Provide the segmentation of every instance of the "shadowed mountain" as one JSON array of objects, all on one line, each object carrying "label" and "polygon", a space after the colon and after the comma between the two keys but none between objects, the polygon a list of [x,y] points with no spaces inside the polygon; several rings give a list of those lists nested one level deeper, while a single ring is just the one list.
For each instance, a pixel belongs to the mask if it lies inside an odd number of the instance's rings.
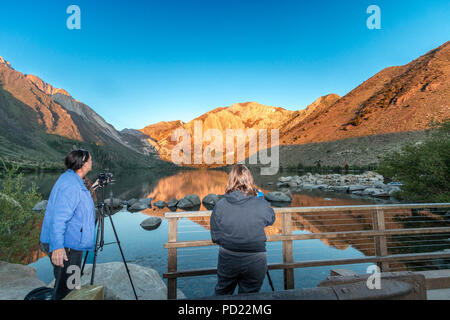
[{"label": "shadowed mountain", "polygon": [[169,167],[174,165],[160,160],[154,149],[145,141],[119,132],[88,106],[73,98],[66,90],[55,88],[38,77],[33,75],[25,75],[13,69],[10,63],[0,57],[0,155],[10,161],[20,162],[34,166],[44,165],[55,167],[61,167],[61,160],[68,151],[74,146],[86,148],[94,154],[94,159],[99,166],[105,166],[113,168],[134,167],[148,168],[161,165]]}]

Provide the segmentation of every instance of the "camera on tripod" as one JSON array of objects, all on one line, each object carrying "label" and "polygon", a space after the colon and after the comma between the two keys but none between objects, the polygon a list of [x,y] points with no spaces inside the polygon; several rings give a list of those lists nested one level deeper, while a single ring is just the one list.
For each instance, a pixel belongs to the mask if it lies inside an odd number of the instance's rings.
[{"label": "camera on tripod", "polygon": [[[125,268],[127,272],[136,300],[138,299],[134,286],[122,249],[111,215],[112,213],[112,207],[114,204],[114,199],[112,190],[110,190],[110,199],[105,199],[106,186],[112,181],[113,174],[109,172],[103,172],[98,175],[98,186],[101,190],[99,200],[97,206],[96,222],[95,222],[97,229],[96,243],[95,243],[93,263],[90,284],[93,285],[98,251],[102,251],[104,245],[116,243],[119,248]],[[116,240],[117,241],[105,244],[104,241],[104,221],[106,217],[109,219]],[[86,263],[89,251],[87,249],[82,267],[81,274],[83,275],[84,268]]]},{"label": "camera on tripod", "polygon": [[103,172],[98,175],[98,187],[103,187],[105,186],[112,181],[113,174],[109,172]]}]

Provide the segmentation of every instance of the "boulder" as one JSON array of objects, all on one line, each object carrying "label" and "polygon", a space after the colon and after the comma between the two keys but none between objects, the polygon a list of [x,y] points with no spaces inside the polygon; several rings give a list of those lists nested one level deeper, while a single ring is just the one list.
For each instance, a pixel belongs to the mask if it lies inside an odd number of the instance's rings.
[{"label": "boulder", "polygon": [[334,186],[334,191],[338,192],[345,193],[348,191],[349,187],[347,186]]},{"label": "boulder", "polygon": [[160,225],[162,221],[162,219],[158,217],[150,217],[143,221],[142,221],[140,225],[143,229],[148,230],[152,230],[157,229]]},{"label": "boulder", "polygon": [[297,187],[298,184],[294,181],[289,181],[288,184],[289,187]]},{"label": "boulder", "polygon": [[390,196],[391,195],[387,192],[383,190],[379,189],[379,192],[377,192],[371,195],[374,197],[383,198],[389,198]]},{"label": "boulder", "polygon": [[167,205],[169,208],[172,207],[176,207],[178,202],[179,201],[175,198],[173,198],[169,200],[167,204]]},{"label": "boulder", "polygon": [[109,206],[113,209],[122,208],[123,206],[123,201],[121,199],[115,198],[114,197],[111,201],[111,198],[109,198],[104,200],[105,204]]},{"label": "boulder", "polygon": [[177,206],[178,208],[183,209],[193,208],[194,206],[192,202],[184,198],[183,198],[178,201]]},{"label": "boulder", "polygon": [[348,187],[348,192],[362,191],[363,190],[367,188],[368,188],[368,186],[362,185],[351,185],[349,186]]},{"label": "boulder", "polygon": [[41,212],[45,210],[48,202],[47,200],[44,200],[35,205],[32,209],[32,211],[39,212]]},{"label": "boulder", "polygon": [[30,266],[16,264],[12,264],[0,261],[0,300],[23,300],[29,292],[36,288],[45,286],[45,283],[38,279],[36,269]]},{"label": "boulder", "polygon": [[127,207],[130,207],[135,204],[138,200],[135,198],[133,198],[127,201]]},{"label": "boulder", "polygon": [[[105,300],[135,300],[132,288],[123,261],[119,262],[114,262],[99,264],[96,265],[94,284],[104,286],[104,294]],[[128,268],[139,300],[167,300],[167,288],[164,282],[161,278],[156,270],[138,265],[127,263]],[[90,284],[92,265],[86,265],[84,274],[81,280],[81,286]],[[177,290],[177,296],[180,300],[186,298],[180,290]]]},{"label": "boulder", "polygon": [[138,202],[141,203],[145,204],[148,207],[146,208],[151,208],[151,204],[152,198],[141,198],[143,199],[139,199]]},{"label": "boulder", "polygon": [[217,202],[218,200],[219,202],[219,197],[215,194],[214,193],[210,193],[202,199],[202,203],[205,205],[210,205],[214,206]]},{"label": "boulder", "polygon": [[147,204],[143,203],[138,201],[138,202],[135,203],[130,207],[127,209],[131,212],[135,212],[142,211],[148,208]]},{"label": "boulder", "polygon": [[386,186],[383,182],[379,181],[375,181],[373,185],[373,187],[378,188],[385,188]]},{"label": "boulder", "polygon": [[104,200],[105,204],[108,207],[107,209],[106,207],[105,209],[107,214],[108,212],[108,208],[110,209],[112,215],[120,211],[123,207],[123,202],[121,199],[115,198],[112,199],[112,200],[109,198]]},{"label": "boulder", "polygon": [[102,286],[97,286],[85,285],[87,286],[82,286],[80,289],[71,291],[63,300],[104,300],[104,287]]},{"label": "boulder", "polygon": [[199,206],[201,203],[199,196],[194,194],[192,195],[189,194],[184,197],[184,198],[190,201],[193,205],[194,206]]},{"label": "boulder", "polygon": [[167,203],[164,201],[156,201],[158,202],[154,202],[153,205],[159,208],[163,208],[166,207]]},{"label": "boulder", "polygon": [[276,191],[268,193],[264,196],[266,200],[276,202],[291,202],[292,200],[292,198],[287,194],[283,192],[279,191]]},{"label": "boulder", "polygon": [[283,183],[286,182],[286,183],[290,181],[292,178],[291,176],[285,177],[282,176],[278,178],[278,181]]},{"label": "boulder", "polygon": [[380,190],[376,188],[367,188],[362,191],[362,195],[370,195],[370,196],[376,193],[380,192]]},{"label": "boulder", "polygon": [[389,197],[389,193],[381,189],[375,188],[366,188],[362,193],[362,195],[368,195],[374,197]]},{"label": "boulder", "polygon": [[308,183],[304,183],[299,186],[299,187],[306,190],[312,190],[315,185],[313,184]]}]

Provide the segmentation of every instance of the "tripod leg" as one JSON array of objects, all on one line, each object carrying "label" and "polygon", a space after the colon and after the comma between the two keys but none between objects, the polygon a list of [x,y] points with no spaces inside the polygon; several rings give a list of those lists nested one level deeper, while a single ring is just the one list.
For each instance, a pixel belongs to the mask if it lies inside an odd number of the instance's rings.
[{"label": "tripod leg", "polygon": [[123,261],[132,287],[134,295],[135,295],[135,299],[138,300],[138,298],[134,287],[130,273],[124,256],[120,243],[115,227],[113,221],[111,217],[111,215],[109,215],[109,217],[114,233]]},{"label": "tripod leg", "polygon": [[96,241],[94,252],[94,256],[92,269],[91,280],[90,285],[93,285],[94,281],[94,278],[96,263],[98,248],[98,246],[100,231],[103,227],[103,218],[100,218],[98,221]]},{"label": "tripod leg", "polygon": [[[84,272],[84,270],[87,259],[89,252],[90,251],[86,251],[85,256],[82,267],[81,272],[81,276],[83,276]],[[96,218],[95,222],[95,226],[96,226],[98,221]]]},{"label": "tripod leg", "polygon": [[268,269],[267,271],[267,275],[270,287],[271,287],[272,291],[274,291],[274,287],[272,282]]},{"label": "tripod leg", "polygon": [[86,251],[82,267],[81,272],[81,276],[83,276],[84,272],[84,270],[87,259],[89,251]]}]

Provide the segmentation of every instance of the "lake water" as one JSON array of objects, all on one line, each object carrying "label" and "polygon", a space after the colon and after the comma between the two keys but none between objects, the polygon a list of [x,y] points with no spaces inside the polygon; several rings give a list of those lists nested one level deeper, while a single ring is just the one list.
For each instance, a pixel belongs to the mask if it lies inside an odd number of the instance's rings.
[{"label": "lake water", "polygon": [[[167,201],[172,198],[180,199],[187,194],[197,194],[201,199],[210,193],[223,194],[229,173],[219,170],[182,170],[171,172],[123,172],[114,177],[115,181],[111,188],[115,197],[125,200],[133,198],[153,198],[152,202],[160,200]],[[166,208],[160,209],[154,207],[137,213],[131,213],[124,209],[112,216],[127,262],[134,263],[156,269],[161,276],[167,271],[167,250],[162,247],[168,239],[168,223],[164,218],[164,213],[170,211]],[[373,255],[373,240],[365,239],[341,240],[310,240],[294,241],[294,261],[350,258]],[[307,233],[371,229],[371,220],[362,213],[351,214],[347,212],[336,215],[328,222],[310,214],[297,214],[293,216],[293,233]],[[386,200],[365,199],[347,194],[303,191],[293,193],[293,200],[290,206],[324,206],[372,204],[376,202],[391,202]],[[218,246],[187,248],[178,250],[178,269],[213,268],[217,266]],[[187,297],[191,298],[214,295],[215,276],[178,278],[178,287]],[[210,239],[209,220],[194,218],[182,218],[178,224],[178,237],[179,241]],[[328,276],[333,266],[295,269],[295,288],[314,287]],[[37,176],[29,175],[29,181],[36,181],[42,194],[46,199],[60,173],[50,173]],[[48,284],[53,278],[52,269],[49,259],[41,253],[39,259],[31,264],[37,271],[38,277]],[[255,182],[264,193],[277,190],[276,183],[279,176],[295,175],[291,172],[284,172],[274,176],[260,176],[254,172]],[[117,244],[112,244],[104,247],[98,256],[98,263],[122,261]],[[282,263],[282,251],[281,242],[267,242],[268,263]],[[158,229],[146,232],[139,224],[150,216],[156,216],[164,219]],[[283,274],[281,270],[273,270],[270,274],[276,290],[283,290]],[[353,270],[359,273],[365,273],[369,264],[359,264],[334,267]],[[108,219],[105,219],[105,243],[114,241],[114,236]],[[281,229],[281,219],[278,215],[275,225],[265,230],[269,234],[279,234]],[[266,278],[262,288],[262,292],[271,290]],[[93,263],[91,254],[88,263]],[[207,210],[202,206],[199,210]],[[397,220],[389,222],[396,224]]]}]

